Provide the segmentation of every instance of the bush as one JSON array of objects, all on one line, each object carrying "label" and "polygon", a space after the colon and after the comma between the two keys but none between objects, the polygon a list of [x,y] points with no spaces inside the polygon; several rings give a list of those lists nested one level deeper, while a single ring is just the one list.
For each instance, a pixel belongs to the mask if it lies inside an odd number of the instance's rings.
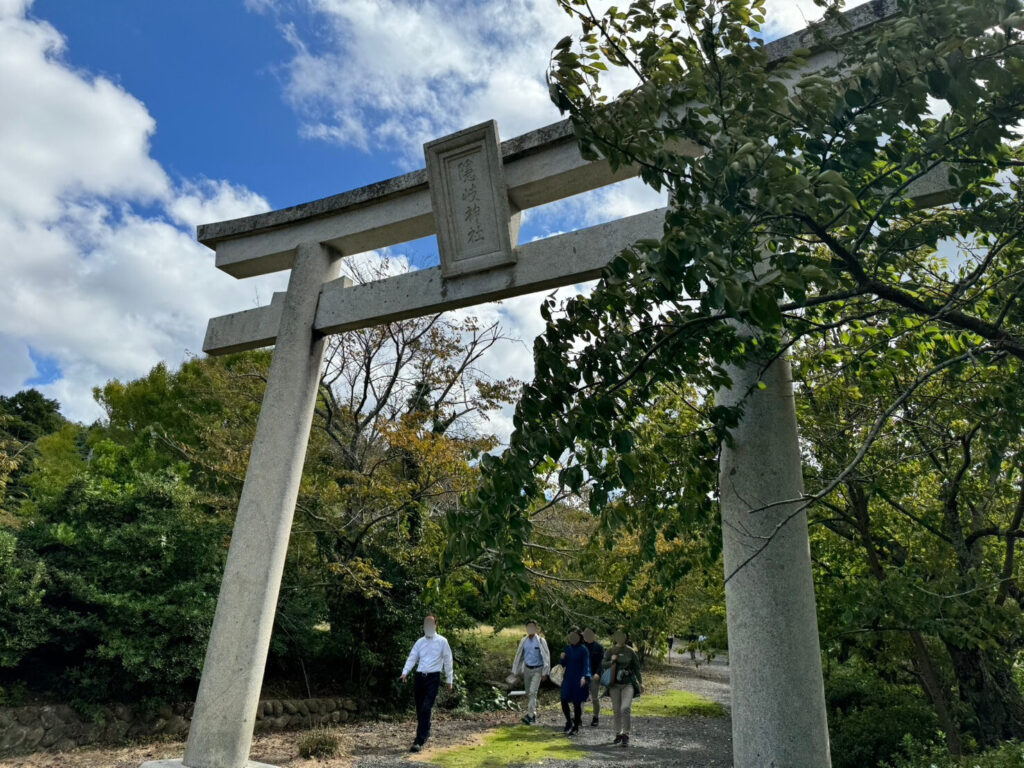
[{"label": "bush", "polygon": [[929,743],[936,734],[937,719],[930,706],[913,687],[896,685],[886,682],[861,665],[851,664],[833,673],[826,683],[826,697],[828,709],[833,768],[861,768],[878,765],[903,753],[908,738],[915,743]]},{"label": "bush", "polygon": [[299,742],[298,747],[300,756],[306,758],[323,758],[335,756],[338,751],[338,739],[326,728],[316,728],[305,735]]},{"label": "bush", "polygon": [[193,696],[213,615],[223,562],[226,525],[203,510],[187,487],[175,478],[138,475],[123,483],[108,477],[86,476],[75,479],[61,495],[40,505],[37,515],[18,532],[19,544],[45,567],[41,607],[47,623],[46,632],[32,648],[23,651],[9,678],[64,696],[77,704],[148,700],[179,701]]},{"label": "bush", "polygon": [[492,686],[489,692],[477,695],[472,701],[470,705],[470,709],[476,712],[505,710],[506,711],[519,711],[519,705],[511,699],[502,691],[497,688]]},{"label": "bush", "polygon": [[1024,744],[1017,742],[1008,742],[978,755],[959,758],[951,757],[944,746],[935,744],[926,745],[916,743],[907,738],[903,746],[904,754],[895,758],[888,768],[1024,768]]}]

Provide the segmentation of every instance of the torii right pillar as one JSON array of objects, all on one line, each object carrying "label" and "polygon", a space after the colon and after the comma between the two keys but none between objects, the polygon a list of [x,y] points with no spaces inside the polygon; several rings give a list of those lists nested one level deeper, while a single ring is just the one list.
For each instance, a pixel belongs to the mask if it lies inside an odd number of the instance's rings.
[{"label": "torii right pillar", "polygon": [[720,405],[744,404],[744,415],[732,434],[732,444],[721,449],[720,488],[731,687],[734,768],[827,768],[831,765],[806,511],[799,510],[803,486],[791,371],[788,361],[782,356],[766,364],[757,362],[729,370],[733,386],[717,394]]}]

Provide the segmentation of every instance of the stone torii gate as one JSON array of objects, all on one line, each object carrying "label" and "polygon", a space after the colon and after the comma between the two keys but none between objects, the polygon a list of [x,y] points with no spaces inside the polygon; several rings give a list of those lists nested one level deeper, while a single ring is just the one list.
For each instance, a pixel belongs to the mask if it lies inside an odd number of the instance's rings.
[{"label": "stone torii gate", "polygon": [[[499,144],[496,123],[485,123],[425,145],[426,169],[303,205],[199,227],[198,240],[216,251],[216,266],[238,279],[291,269],[287,292],[274,294],[270,305],[211,319],[203,349],[212,355],[276,345],[234,528],[184,758],[149,762],[143,767],[236,768],[259,765],[248,758],[280,584],[318,388],[327,335],[594,279],[617,253],[640,238],[661,238],[665,208],[522,245],[518,244],[520,211],[634,177],[635,167],[612,171],[606,162],[583,159],[567,120]],[[723,447],[720,472],[725,566],[728,574],[773,532],[775,541],[728,582],[726,590],[731,671],[734,756],[736,767],[827,768],[830,760],[806,515],[800,513],[776,534],[775,527],[792,513],[803,489],[789,363],[780,358],[765,372],[756,367],[732,372],[732,389],[718,396],[729,401],[752,391],[732,447]],[[437,233],[442,266],[357,285],[339,275],[341,258]],[[894,0],[876,0],[845,13],[846,28],[862,29],[894,14]],[[771,60],[779,61],[811,40],[807,29],[766,45]],[[835,61],[835,53],[825,47],[807,59],[810,71]],[[935,199],[935,190],[920,188],[919,199]],[[752,385],[760,378],[768,386],[763,391]],[[765,511],[750,515],[751,502]],[[697,153],[695,145],[677,150]]]}]

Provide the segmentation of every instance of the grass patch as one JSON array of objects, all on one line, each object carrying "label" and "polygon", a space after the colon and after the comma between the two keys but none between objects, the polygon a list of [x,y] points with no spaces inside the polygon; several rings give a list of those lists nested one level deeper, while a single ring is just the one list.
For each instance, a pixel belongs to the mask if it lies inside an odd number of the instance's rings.
[{"label": "grass patch", "polygon": [[299,741],[298,748],[300,756],[307,758],[323,758],[335,756],[338,751],[338,738],[325,728],[317,728],[312,730]]},{"label": "grass patch", "polygon": [[483,646],[484,652],[494,656],[507,657],[507,665],[511,667],[512,659],[517,649],[519,642],[526,632],[519,628],[511,627],[495,632],[493,628],[487,625],[480,625],[468,632],[477,638]]},{"label": "grass patch", "polygon": [[584,752],[563,736],[554,731],[527,726],[503,727],[485,735],[481,743],[475,745],[455,747],[432,753],[422,759],[446,768],[503,768],[510,765],[533,764],[551,759],[566,760],[576,760],[584,757]]},{"label": "grass patch", "polygon": [[688,691],[673,690],[657,694],[647,694],[635,700],[632,706],[632,715],[639,716],[681,717],[692,716],[721,717],[725,715],[725,708],[720,704]]}]

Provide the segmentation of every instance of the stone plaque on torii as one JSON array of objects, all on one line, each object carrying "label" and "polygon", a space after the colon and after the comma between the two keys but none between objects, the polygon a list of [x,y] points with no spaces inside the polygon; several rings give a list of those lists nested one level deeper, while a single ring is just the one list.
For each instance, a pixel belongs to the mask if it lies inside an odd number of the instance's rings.
[{"label": "stone plaque on torii", "polygon": [[[304,205],[199,227],[198,240],[216,251],[216,266],[238,278],[291,269],[287,292],[275,293],[270,305],[211,319],[203,350],[212,355],[276,345],[227,560],[184,758],[149,762],[145,767],[232,768],[255,765],[248,758],[278,595],[328,335],[594,279],[615,255],[641,238],[661,238],[665,208],[520,245],[518,212],[636,176],[638,169],[583,159],[568,120],[501,143],[493,121],[426,144],[426,169]],[[729,639],[734,757],[737,768],[767,765],[829,766],[829,747],[805,514],[776,535],[773,544],[726,584]],[[722,446],[720,491],[726,568],[744,558],[752,543],[792,514],[802,490],[797,428],[788,363],[780,358],[765,371],[757,367],[732,371],[733,387],[718,396],[727,401],[752,393],[731,445]],[[356,286],[338,274],[343,257],[436,234],[442,265]],[[894,0],[877,0],[844,13],[846,29],[861,29],[896,14]],[[766,45],[770,60],[778,61],[812,41],[806,30]],[[913,194],[921,206],[942,201],[945,184],[920,181]],[[811,71],[835,62],[835,53],[821,48],[806,60]],[[699,153],[699,147],[682,144],[673,151]],[[765,510],[749,516],[751,497]],[[742,526],[724,524],[743,516]]]}]

